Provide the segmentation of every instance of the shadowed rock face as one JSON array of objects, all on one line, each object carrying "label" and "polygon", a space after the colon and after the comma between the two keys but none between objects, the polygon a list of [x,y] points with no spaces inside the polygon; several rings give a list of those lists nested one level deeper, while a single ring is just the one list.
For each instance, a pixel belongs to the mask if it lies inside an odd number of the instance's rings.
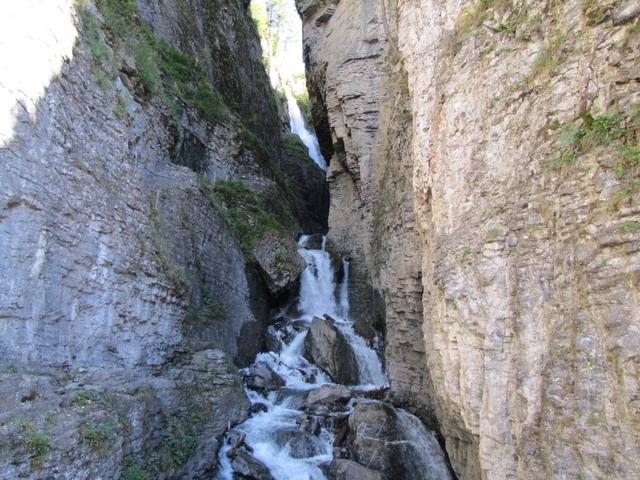
[{"label": "shadowed rock face", "polygon": [[[15,37],[1,42],[29,46],[31,64],[10,56],[12,81],[0,80],[0,98],[11,119],[7,132],[3,114],[0,135],[0,276],[11,280],[0,288],[0,371],[19,372],[2,378],[4,393],[29,387],[28,370],[44,387],[33,386],[39,403],[24,402],[24,422],[5,431],[12,439],[7,452],[1,445],[0,477],[15,478],[32,464],[31,478],[46,478],[59,462],[73,478],[108,478],[125,468],[128,456],[155,476],[200,477],[214,468],[217,440],[227,424],[242,420],[247,404],[242,389],[215,382],[219,379],[238,380],[224,369],[193,373],[193,364],[214,349],[221,358],[247,366],[262,348],[272,300],[294,282],[303,265],[295,250],[296,226],[292,226],[291,237],[273,241],[264,249],[262,268],[248,263],[223,208],[211,195],[210,184],[220,180],[242,183],[257,194],[285,185],[274,172],[281,159],[280,125],[257,39],[244,1],[203,2],[137,1],[132,25],[146,24],[158,37],[190,56],[190,65],[203,67],[205,76],[227,104],[228,116],[214,119],[190,98],[179,98],[172,83],[161,96],[144,85],[151,68],[144,61],[159,55],[129,51],[130,45],[91,1],[84,3],[88,11],[79,16],[72,0],[51,0],[50,27],[41,29],[30,2],[19,2],[11,6],[16,22]],[[89,403],[93,409],[73,413],[68,429],[61,427],[60,395],[67,395],[66,376],[120,400],[133,411],[131,432],[115,410]],[[185,453],[158,466],[148,464],[149,454],[172,435],[182,442],[174,448]],[[116,384],[135,382],[152,389],[149,401],[116,390]],[[190,393],[211,415],[200,418],[199,408],[188,401],[188,388],[205,390]],[[103,442],[115,447],[109,463],[99,455]],[[42,75],[43,89],[31,88],[35,75]],[[47,410],[56,420],[55,428],[46,425]],[[79,469],[83,459],[93,465],[84,472]],[[0,410],[4,425],[7,401]],[[190,421],[184,407],[196,414]],[[226,401],[230,390],[236,403]]]},{"label": "shadowed rock face", "polygon": [[0,434],[3,440],[3,448],[0,452],[0,470],[2,478],[22,478],[45,479],[53,477],[75,479],[118,478],[136,467],[146,468],[145,459],[152,456],[157,459],[154,469],[159,474],[170,471],[181,478],[201,478],[212,467],[211,452],[217,449],[217,440],[229,425],[246,419],[249,403],[244,394],[241,379],[222,351],[209,350],[197,353],[191,361],[179,367],[168,369],[162,377],[147,375],[140,371],[92,368],[63,377],[14,373],[0,373]]},{"label": "shadowed rock face", "polygon": [[419,419],[386,403],[380,402],[364,402],[357,405],[349,418],[349,446],[353,459],[368,468],[382,473],[382,478],[396,478],[422,480],[426,479],[443,480],[452,479],[447,462],[434,434],[426,429]]}]

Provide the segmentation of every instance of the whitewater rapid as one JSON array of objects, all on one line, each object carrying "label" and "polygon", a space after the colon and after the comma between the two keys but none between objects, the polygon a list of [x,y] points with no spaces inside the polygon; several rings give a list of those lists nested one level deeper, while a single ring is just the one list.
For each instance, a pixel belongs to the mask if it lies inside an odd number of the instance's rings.
[{"label": "whitewater rapid", "polygon": [[[348,296],[348,261],[343,263],[344,273],[342,282],[336,283],[330,255],[325,248],[324,241],[321,249],[314,250],[303,248],[310,237],[304,236],[299,241],[299,253],[305,259],[307,266],[301,277],[300,290],[297,310],[300,314],[293,318],[287,318],[286,326],[280,328],[270,327],[270,332],[280,343],[279,352],[266,352],[258,355],[255,361],[269,365],[286,383],[283,388],[263,394],[247,389],[247,394],[253,406],[262,410],[234,429],[235,433],[245,434],[245,443],[253,450],[252,455],[266,466],[275,480],[319,480],[325,478],[319,466],[332,460],[334,435],[323,427],[313,441],[314,456],[295,458],[288,443],[283,445],[277,441],[279,433],[298,428],[295,420],[305,413],[299,409],[299,399],[304,393],[332,383],[330,378],[320,369],[304,357],[304,341],[313,318],[328,315],[335,319],[335,324],[351,345],[356,356],[362,385],[355,386],[358,390],[385,387],[388,383],[377,353],[367,345],[364,339],[355,334],[352,323],[348,316],[349,309]],[[216,478],[220,480],[232,480],[233,474],[227,452],[232,448],[233,438],[230,434],[219,452],[220,469]]]}]

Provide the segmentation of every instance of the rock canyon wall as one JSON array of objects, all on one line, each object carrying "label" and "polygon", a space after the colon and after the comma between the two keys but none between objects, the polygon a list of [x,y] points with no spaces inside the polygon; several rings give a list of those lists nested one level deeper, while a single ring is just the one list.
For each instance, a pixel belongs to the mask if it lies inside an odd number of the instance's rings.
[{"label": "rock canyon wall", "polygon": [[[461,479],[634,478],[639,475],[638,307],[639,241],[638,181],[640,110],[639,5],[638,1],[465,1],[461,0],[331,1],[297,1],[304,23],[305,56],[314,117],[321,145],[331,161],[329,179],[331,192],[330,247],[353,259],[353,303],[361,317],[386,331],[386,362],[394,399],[440,430],[455,471]],[[375,308],[381,303],[385,309],[383,328]]]},{"label": "rock canyon wall", "polygon": [[323,172],[293,149],[285,149],[275,99],[263,65],[260,43],[245,1],[85,1],[16,2],[3,6],[2,49],[8,51],[0,89],[3,116],[0,126],[0,274],[4,280],[0,293],[0,477],[10,478],[117,478],[142,468],[155,478],[200,478],[215,467],[217,442],[228,426],[245,418],[249,407],[236,366],[248,365],[262,348],[273,300],[286,293],[305,265],[296,250],[295,237],[302,230],[322,233],[327,200]]}]

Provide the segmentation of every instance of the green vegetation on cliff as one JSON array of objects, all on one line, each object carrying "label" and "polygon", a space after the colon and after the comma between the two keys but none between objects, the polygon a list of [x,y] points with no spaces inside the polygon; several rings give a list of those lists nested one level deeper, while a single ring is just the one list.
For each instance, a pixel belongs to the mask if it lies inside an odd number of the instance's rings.
[{"label": "green vegetation on cliff", "polygon": [[254,259],[253,251],[257,242],[271,232],[279,233],[286,236],[290,236],[291,230],[296,223],[289,205],[282,194],[277,188],[273,187],[261,193],[256,193],[241,183],[230,181],[222,181],[212,184],[201,178],[201,185],[211,202],[221,210],[240,245],[242,251],[247,259]]}]

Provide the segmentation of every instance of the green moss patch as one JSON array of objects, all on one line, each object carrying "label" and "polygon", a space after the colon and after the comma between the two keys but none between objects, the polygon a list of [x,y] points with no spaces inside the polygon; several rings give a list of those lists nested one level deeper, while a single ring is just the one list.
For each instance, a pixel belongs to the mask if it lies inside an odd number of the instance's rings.
[{"label": "green moss patch", "polygon": [[252,260],[254,256],[254,248],[257,242],[271,232],[275,232],[287,235],[295,221],[287,202],[277,190],[268,190],[260,195],[239,182],[221,181],[214,184],[209,183],[202,179],[201,185],[211,202],[221,210],[225,217],[246,258]]}]

